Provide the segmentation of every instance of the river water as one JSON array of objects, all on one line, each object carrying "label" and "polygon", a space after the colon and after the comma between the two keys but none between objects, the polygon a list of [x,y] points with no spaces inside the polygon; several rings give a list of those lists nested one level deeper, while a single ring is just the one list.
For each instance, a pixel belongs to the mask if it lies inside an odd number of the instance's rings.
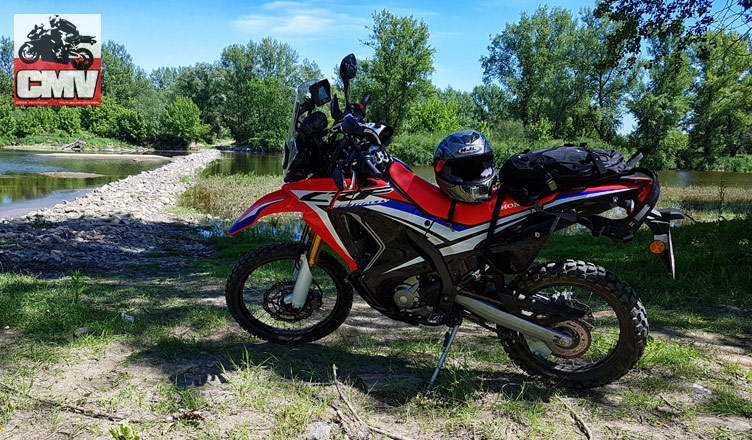
[{"label": "river water", "polygon": [[[10,218],[23,215],[29,212],[54,205],[64,200],[71,200],[85,194],[88,190],[131,175],[163,165],[167,161],[153,160],[135,160],[131,158],[99,158],[63,157],[49,156],[50,152],[19,151],[0,149],[0,218]],[[94,177],[59,177],[42,174],[43,173],[85,173],[100,176]]]},{"label": "river water", "polygon": [[[738,187],[752,189],[752,173],[701,171],[679,171],[665,170],[658,172],[660,179],[664,185],[677,187],[700,186],[718,187],[722,183],[727,187]],[[206,173],[223,175],[241,173],[248,173],[252,172],[258,175],[281,175],[283,155],[264,155],[244,153],[223,154],[223,158],[209,166]],[[427,166],[413,166],[413,171],[425,179],[434,182],[433,169]]]},{"label": "river water", "polygon": [[[45,152],[19,151],[0,149],[0,219],[23,215],[31,211],[51,206],[64,200],[71,200],[86,193],[89,189],[162,165],[163,161],[139,161],[128,158],[96,159],[57,157],[47,156]],[[252,172],[261,175],[281,175],[282,155],[264,155],[245,153],[224,153],[222,159],[210,165],[205,172],[210,174],[221,175]],[[739,187],[752,189],[752,173],[677,171],[659,171],[659,177],[665,185],[682,187],[693,186],[708,186],[717,187],[722,183],[727,187]],[[51,172],[73,172],[97,174],[102,176],[84,178],[56,177],[40,174]],[[417,166],[412,169],[423,178],[434,181],[432,167]]]}]

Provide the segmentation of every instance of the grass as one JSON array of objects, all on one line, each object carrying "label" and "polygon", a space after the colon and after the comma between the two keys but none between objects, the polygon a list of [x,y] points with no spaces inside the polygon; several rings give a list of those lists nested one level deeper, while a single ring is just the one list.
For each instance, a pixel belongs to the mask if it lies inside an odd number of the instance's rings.
[{"label": "grass", "polygon": [[[717,349],[695,338],[697,332],[710,332],[719,342],[742,343],[752,329],[747,310],[752,304],[752,267],[748,257],[752,231],[750,216],[739,205],[750,201],[730,189],[724,196],[721,220],[712,202],[712,191],[666,192],[664,202],[695,200],[698,213],[713,221],[685,222],[673,230],[679,279],[667,280],[658,259],[646,250],[650,232],[640,231],[632,244],[627,245],[585,234],[555,235],[541,258],[579,258],[595,261],[623,277],[642,296],[655,331],[637,368],[613,385],[586,392],[573,392],[532,380],[514,367],[494,336],[471,325],[464,325],[432,392],[424,388],[439,355],[444,328],[371,329],[348,324],[320,342],[296,347],[275,346],[246,334],[231,320],[222,302],[223,282],[240,255],[273,240],[286,240],[298,233],[283,217],[233,237],[217,235],[201,239],[215,246],[216,253],[183,272],[165,272],[158,265],[133,267],[126,273],[92,275],[83,272],[45,279],[14,273],[0,273],[0,330],[3,354],[0,358],[0,380],[24,392],[131,417],[131,426],[144,438],[259,438],[282,439],[300,437],[310,422],[321,420],[336,426],[341,422],[329,405],[337,399],[331,376],[332,363],[337,365],[349,399],[367,422],[413,437],[504,438],[583,438],[559,399],[566,399],[601,437],[645,438],[647,432],[679,438],[703,435],[733,437],[742,433],[713,425],[688,428],[698,415],[752,417],[752,370],[745,364],[726,360]],[[232,218],[281,181],[257,176],[221,177],[199,176],[192,191],[183,196],[181,212]],[[119,423],[77,417],[57,408],[45,409],[24,398],[0,388],[0,425],[8,431],[35,418],[48,431],[84,432],[104,438]],[[182,409],[201,409],[205,420],[177,420],[171,425],[137,421],[170,415]],[[367,390],[358,385],[359,375],[384,374],[384,386]],[[693,397],[693,383],[712,390],[707,398]],[[68,376],[77,384],[64,392],[55,387]],[[120,311],[135,316],[134,324],[122,322]],[[163,258],[185,259],[184,255],[164,253]],[[89,331],[76,338],[75,329],[86,327]]]},{"label": "grass", "polygon": [[252,174],[246,175],[237,174],[226,176],[199,176],[193,186],[180,197],[179,206],[210,214],[221,219],[232,220],[237,218],[258,199],[267,194],[280,189],[283,183],[281,176],[260,176]]},{"label": "grass", "polygon": [[95,149],[99,147],[110,147],[114,146],[135,148],[137,145],[118,139],[112,138],[98,137],[86,132],[82,132],[75,135],[70,135],[60,131],[53,133],[45,133],[37,135],[30,135],[18,138],[0,138],[0,145],[11,146],[11,141],[19,143],[17,145],[43,145],[56,146],[69,144],[79,139],[88,143],[85,149]]}]

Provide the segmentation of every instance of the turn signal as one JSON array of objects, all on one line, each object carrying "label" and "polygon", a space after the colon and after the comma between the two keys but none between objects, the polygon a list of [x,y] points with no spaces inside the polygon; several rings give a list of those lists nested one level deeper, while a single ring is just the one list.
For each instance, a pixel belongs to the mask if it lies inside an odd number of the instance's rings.
[{"label": "turn signal", "polygon": [[666,247],[666,245],[663,241],[659,240],[655,240],[650,243],[649,248],[651,252],[655,254],[659,254],[665,251]]}]

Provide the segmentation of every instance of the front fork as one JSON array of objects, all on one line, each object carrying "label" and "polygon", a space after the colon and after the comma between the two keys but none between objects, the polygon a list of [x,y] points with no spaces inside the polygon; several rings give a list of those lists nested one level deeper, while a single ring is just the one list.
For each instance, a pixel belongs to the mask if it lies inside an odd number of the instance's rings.
[{"label": "front fork", "polygon": [[302,252],[293,274],[293,280],[295,283],[292,294],[287,295],[284,300],[286,304],[290,304],[295,308],[300,308],[305,305],[312,280],[311,269],[316,267],[323,243],[321,237],[311,230],[307,241],[311,243],[309,253]]}]

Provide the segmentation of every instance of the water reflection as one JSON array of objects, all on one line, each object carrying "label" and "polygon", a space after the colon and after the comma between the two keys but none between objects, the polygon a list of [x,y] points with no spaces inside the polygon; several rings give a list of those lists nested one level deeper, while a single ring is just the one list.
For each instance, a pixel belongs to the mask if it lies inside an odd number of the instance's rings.
[{"label": "water reflection", "polygon": [[[156,160],[144,161],[125,158],[114,159],[89,159],[78,157],[69,157],[49,156],[44,153],[29,151],[0,150],[0,203],[4,211],[12,209],[11,204],[26,200],[42,199],[56,192],[67,192],[77,189],[95,187],[163,165],[166,161]],[[98,174],[102,177],[77,177],[71,178],[50,176],[39,174],[44,172],[69,172]]]}]

